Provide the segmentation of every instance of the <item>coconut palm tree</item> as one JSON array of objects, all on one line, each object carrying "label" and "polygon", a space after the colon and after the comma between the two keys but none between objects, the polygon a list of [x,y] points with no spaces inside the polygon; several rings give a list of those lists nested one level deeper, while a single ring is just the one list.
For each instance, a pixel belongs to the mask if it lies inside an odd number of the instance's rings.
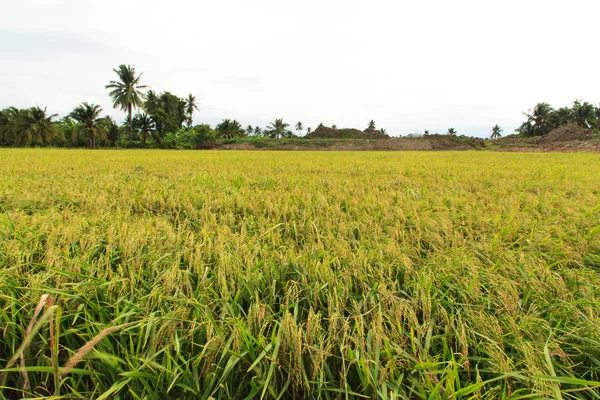
[{"label": "coconut palm tree", "polygon": [[80,124],[73,130],[73,141],[80,137],[87,138],[90,148],[97,148],[97,138],[100,137],[106,141],[107,139],[107,122],[106,118],[99,117],[102,111],[101,105],[90,104],[83,102],[68,115]]},{"label": "coconut palm tree", "polygon": [[376,124],[374,120],[370,120],[368,126],[367,130],[375,130],[376,128]]},{"label": "coconut palm tree", "polygon": [[548,133],[555,127],[552,123],[552,117],[554,110],[548,103],[542,102],[544,103],[538,103],[530,113],[523,113],[527,118],[527,120],[518,130],[526,136],[540,136]]},{"label": "coconut palm tree", "polygon": [[246,135],[248,136],[252,136],[254,132],[254,128],[249,124],[246,128]]},{"label": "coconut palm tree", "polygon": [[217,134],[220,139],[230,139],[244,135],[245,131],[237,120],[224,119],[223,121],[214,128]]},{"label": "coconut palm tree", "polygon": [[147,112],[151,114],[153,111],[160,107],[160,99],[158,95],[155,91],[150,89],[143,95],[144,103],[144,108]]},{"label": "coconut palm tree", "polygon": [[134,128],[138,133],[141,140],[142,145],[146,145],[146,141],[149,134],[154,138],[157,143],[161,142],[160,138],[157,134],[156,127],[155,123],[150,116],[145,113],[138,114],[134,117],[133,124]]},{"label": "coconut palm tree", "polygon": [[194,110],[199,111],[199,109],[196,101],[196,97],[191,94],[188,94],[188,96],[185,100],[186,112],[187,122],[188,128],[191,128],[193,121],[193,114]]},{"label": "coconut palm tree", "polygon": [[447,132],[448,135],[456,136],[457,132],[454,128],[449,128]]},{"label": "coconut palm tree", "polygon": [[297,122],[295,126],[295,130],[300,133],[301,132],[303,131],[303,123],[299,121],[300,122]]},{"label": "coconut palm tree", "polygon": [[122,128],[108,115],[105,119],[106,134],[107,140],[110,145],[118,146],[118,142],[122,132]]},{"label": "coconut palm tree", "polygon": [[287,128],[288,128],[290,124],[284,123],[282,118],[278,119],[277,119],[267,127],[271,132],[271,134],[275,139],[282,138],[285,136]]},{"label": "coconut palm tree", "polygon": [[572,111],[572,118],[575,123],[580,126],[586,128],[592,127],[592,123],[595,118],[595,108],[593,104],[587,102],[583,102],[583,103],[577,100],[573,102]]},{"label": "coconut palm tree", "polygon": [[110,95],[113,100],[113,108],[119,107],[122,110],[128,112],[128,124],[130,133],[129,138],[130,145],[133,139],[133,120],[132,115],[134,107],[144,109],[141,90],[145,89],[148,87],[140,84],[140,79],[142,74],[136,76],[135,67],[129,65],[121,64],[118,68],[112,70],[118,75],[119,81],[110,81],[106,88],[111,90]]},{"label": "coconut palm tree", "polygon": [[17,119],[15,129],[16,127],[19,143],[25,145],[33,145],[37,141],[41,141],[43,146],[47,146],[48,140],[61,136],[61,132],[52,120],[59,114],[55,114],[48,116],[46,113],[46,108],[42,109],[36,106],[21,112]]},{"label": "coconut palm tree", "polygon": [[257,136],[261,136],[263,132],[261,128],[257,126],[254,129],[254,135]]},{"label": "coconut palm tree", "polygon": [[337,130],[337,125],[335,124],[334,123],[331,127],[332,129]]},{"label": "coconut palm tree", "polygon": [[501,137],[502,128],[497,124],[493,127],[492,128],[491,135],[491,139],[496,139]]},{"label": "coconut palm tree", "polygon": [[5,109],[0,112],[0,144],[13,146],[14,145],[18,145],[19,119],[24,111],[18,109],[14,107],[10,107]]}]

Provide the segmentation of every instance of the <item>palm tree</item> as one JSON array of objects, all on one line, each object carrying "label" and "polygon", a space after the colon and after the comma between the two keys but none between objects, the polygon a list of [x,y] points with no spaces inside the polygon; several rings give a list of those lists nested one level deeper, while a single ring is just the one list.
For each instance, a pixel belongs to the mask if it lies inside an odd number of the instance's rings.
[{"label": "palm tree", "polygon": [[268,126],[268,127],[275,139],[282,138],[283,138],[286,132],[286,130],[289,126],[289,124],[285,123],[284,123],[282,118],[278,119],[274,119],[276,120]]},{"label": "palm tree", "polygon": [[149,113],[153,113],[156,109],[160,107],[160,99],[158,95],[155,91],[151,89],[147,91],[143,97],[144,99],[144,109]]},{"label": "palm tree", "polygon": [[551,131],[554,127],[553,120],[554,110],[548,103],[542,102],[544,103],[538,103],[530,113],[524,113],[528,120],[522,124],[517,130],[524,136],[539,136],[544,135]]},{"label": "palm tree", "polygon": [[243,136],[245,132],[240,123],[236,120],[224,119],[221,123],[216,126],[215,129],[219,138],[224,139],[232,139],[235,137]]},{"label": "palm tree", "polygon": [[249,124],[246,128],[246,135],[248,136],[252,136],[254,132],[254,128],[250,125]]},{"label": "palm tree", "polygon": [[374,120],[370,120],[368,126],[367,130],[375,130],[376,128],[376,124]]},{"label": "palm tree", "polygon": [[188,94],[188,97],[185,99],[186,109],[187,122],[188,128],[191,128],[193,121],[193,114],[194,110],[199,111],[199,110],[198,106],[196,102],[196,97],[191,94]]},{"label": "palm tree", "polygon": [[295,126],[295,130],[298,132],[302,132],[303,130],[303,123],[299,121]]},{"label": "palm tree", "polygon": [[381,127],[380,132],[385,135],[386,133],[387,135],[387,130],[384,128],[382,128]]},{"label": "palm tree", "polygon": [[572,118],[575,123],[580,126],[585,128],[589,128],[593,125],[590,123],[595,119],[595,109],[593,104],[586,102],[581,103],[579,100],[573,101],[572,112]]},{"label": "palm tree", "polygon": [[425,136],[430,134],[430,131],[428,130],[424,130],[424,134]]},{"label": "palm tree", "polygon": [[149,133],[154,139],[157,143],[161,142],[160,138],[157,134],[156,127],[155,123],[150,116],[145,113],[141,113],[136,115],[133,121],[133,125],[136,130],[139,134],[143,146],[147,145],[146,144],[146,140]]},{"label": "palm tree", "polygon": [[497,124],[492,128],[491,137],[490,135],[491,139],[496,139],[501,137],[502,128]]},{"label": "palm tree", "polygon": [[105,119],[106,134],[107,140],[109,144],[117,146],[119,139],[121,135],[122,129],[109,115]]},{"label": "palm tree", "polygon": [[46,147],[48,140],[61,136],[61,132],[52,120],[58,114],[54,114],[49,116],[46,114],[46,110],[36,106],[22,112],[19,115],[16,122],[16,126],[19,143],[27,145],[33,145],[36,140],[41,140],[42,144]]},{"label": "palm tree", "polygon": [[18,145],[18,122],[21,115],[24,112],[14,107],[10,107],[5,109],[0,112],[0,144],[7,145]]},{"label": "palm tree", "polygon": [[332,129],[337,130],[337,125],[335,124],[334,123],[331,127]]},{"label": "palm tree", "polygon": [[261,136],[263,132],[261,128],[257,126],[254,129],[254,135],[257,136]]},{"label": "palm tree", "polygon": [[73,140],[75,140],[79,137],[87,137],[90,148],[96,148],[97,144],[96,140],[99,135],[102,139],[107,140],[107,122],[106,118],[101,118],[100,116],[102,109],[100,105],[90,104],[83,102],[68,115],[80,124],[73,130]]},{"label": "palm tree", "polygon": [[454,128],[449,128],[447,132],[448,135],[456,136],[457,132]]},{"label": "palm tree", "polygon": [[307,131],[307,135],[308,135],[312,132],[312,128],[310,127],[308,127],[306,131]]},{"label": "palm tree", "polygon": [[133,139],[133,121],[132,116],[133,108],[144,108],[144,104],[142,100],[142,93],[139,91],[148,88],[144,85],[140,85],[141,74],[136,77],[135,71],[135,67],[123,64],[117,68],[112,70],[118,75],[119,81],[111,81],[105,88],[113,90],[109,93],[113,101],[113,108],[119,107],[122,110],[128,112],[128,124],[130,133],[129,138],[129,144]]}]

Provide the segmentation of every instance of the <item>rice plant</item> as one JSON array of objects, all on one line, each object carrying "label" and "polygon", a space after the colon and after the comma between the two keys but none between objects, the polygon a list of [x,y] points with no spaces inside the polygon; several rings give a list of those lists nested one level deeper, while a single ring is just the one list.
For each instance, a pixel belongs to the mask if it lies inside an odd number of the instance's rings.
[{"label": "rice plant", "polygon": [[79,399],[299,399],[514,399],[535,398],[600,399],[600,154],[570,154],[455,152],[432,153],[107,151],[43,149],[0,149],[0,399],[32,398]]}]

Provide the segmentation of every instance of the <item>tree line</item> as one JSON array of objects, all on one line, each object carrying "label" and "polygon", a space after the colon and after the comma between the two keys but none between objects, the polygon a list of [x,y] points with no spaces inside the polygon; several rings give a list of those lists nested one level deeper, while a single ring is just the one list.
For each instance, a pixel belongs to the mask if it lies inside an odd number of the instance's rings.
[{"label": "tree line", "polygon": [[600,129],[600,108],[591,103],[575,100],[570,107],[563,107],[556,109],[546,102],[538,103],[533,109],[528,112],[524,113],[526,119],[515,132],[524,137],[541,136],[546,135],[554,129],[567,124],[574,124],[580,127],[588,129]]},{"label": "tree line", "polygon": [[[106,85],[114,107],[126,112],[126,120],[120,125],[109,116],[102,116],[103,110],[100,105],[83,102],[76,106],[71,113],[61,118],[37,106],[26,109],[10,107],[0,111],[0,146],[60,146],[96,148],[100,145],[104,146],[145,147],[149,145],[167,148],[194,148],[210,142],[252,136],[276,139],[299,137],[319,137],[315,132],[327,129],[330,135],[337,130],[337,126],[326,127],[320,123],[314,132],[311,127],[305,128],[303,122],[297,122],[293,127],[279,118],[263,128],[250,125],[244,127],[237,120],[224,119],[213,128],[207,124],[194,125],[193,114],[200,109],[194,94],[181,98],[168,91],[158,93],[141,83],[142,74],[136,74],[135,67],[123,64],[113,70],[117,78]],[[600,109],[589,102],[574,101],[572,106],[554,109],[547,103],[539,103],[528,113],[524,113],[526,119],[516,131],[520,136],[543,136],[562,124],[573,123],[586,128],[600,128]],[[491,129],[491,139],[501,138],[502,129],[498,124]],[[365,132],[372,132],[376,130],[375,120],[370,120]],[[447,135],[457,135],[457,130],[449,127]],[[378,129],[381,135],[387,136],[386,129]]]}]

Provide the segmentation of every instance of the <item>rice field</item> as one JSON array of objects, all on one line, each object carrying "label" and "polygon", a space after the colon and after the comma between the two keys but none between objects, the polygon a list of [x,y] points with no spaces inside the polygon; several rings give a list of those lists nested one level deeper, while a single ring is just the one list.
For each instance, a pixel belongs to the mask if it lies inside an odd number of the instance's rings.
[{"label": "rice field", "polygon": [[248,152],[117,150],[0,149],[0,398],[109,399],[522,399],[527,398],[600,399],[600,154],[452,152]]}]

